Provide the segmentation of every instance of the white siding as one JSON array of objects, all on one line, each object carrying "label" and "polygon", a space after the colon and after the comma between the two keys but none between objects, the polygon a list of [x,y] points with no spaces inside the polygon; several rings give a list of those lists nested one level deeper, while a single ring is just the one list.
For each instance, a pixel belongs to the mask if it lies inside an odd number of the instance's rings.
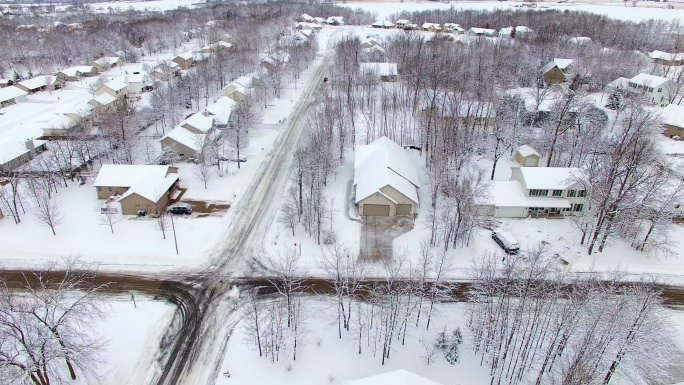
[{"label": "white siding", "polygon": [[526,207],[497,207],[495,210],[494,216],[500,218],[524,218],[526,215]]}]

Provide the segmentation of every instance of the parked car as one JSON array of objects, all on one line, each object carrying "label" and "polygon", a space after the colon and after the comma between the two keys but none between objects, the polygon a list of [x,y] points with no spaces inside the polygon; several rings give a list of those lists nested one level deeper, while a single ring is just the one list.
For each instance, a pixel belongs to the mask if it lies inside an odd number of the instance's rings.
[{"label": "parked car", "polygon": [[192,214],[192,208],[190,204],[186,203],[176,203],[176,204],[169,206],[167,210],[169,213],[179,215],[187,215]]},{"label": "parked car", "polygon": [[520,251],[520,247],[518,242],[511,234],[501,229],[497,228],[492,231],[492,238],[499,246],[503,248],[506,253],[510,255],[517,255]]}]

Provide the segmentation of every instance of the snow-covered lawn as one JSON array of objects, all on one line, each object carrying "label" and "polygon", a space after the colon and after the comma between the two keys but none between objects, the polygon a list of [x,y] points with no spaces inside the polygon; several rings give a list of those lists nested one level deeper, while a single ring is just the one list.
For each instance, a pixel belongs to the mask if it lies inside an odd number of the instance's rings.
[{"label": "snow-covered lawn", "polygon": [[[148,372],[156,367],[155,354],[157,352],[162,333],[166,328],[171,319],[174,309],[172,305],[140,296],[136,296],[137,309],[129,297],[107,298],[104,308],[107,318],[96,323],[94,330],[107,344],[102,354],[107,363],[98,368],[98,372],[103,374],[101,385],[143,384]],[[83,381],[76,382],[85,385]]]},{"label": "snow-covered lawn", "polygon": [[[353,8],[357,8],[378,14],[378,18],[383,19],[402,11],[412,12],[436,9],[448,10],[451,6],[457,9],[470,9],[488,11],[498,9],[523,9],[514,7],[522,2],[473,1],[455,1],[447,3],[432,2],[428,1],[422,2],[405,2],[389,2],[383,3],[361,2],[351,2],[339,5]],[[684,9],[673,9],[651,8],[611,5],[583,4],[559,4],[552,2],[539,4],[538,10],[548,9],[584,11],[607,16],[613,18],[637,22],[650,19],[662,19],[667,20],[684,19]],[[473,26],[464,26],[465,29]],[[454,20],[457,24],[460,20]]]},{"label": "snow-covered lawn", "polygon": [[[395,341],[389,359],[381,366],[382,346],[378,345],[380,351],[374,353],[372,337],[368,347],[365,330],[362,345],[362,354],[358,354],[358,333],[352,320],[352,331],[343,333],[343,339],[338,339],[335,303],[322,300],[306,300],[305,305],[305,336],[297,357],[293,362],[290,347],[283,352],[279,361],[272,364],[269,358],[259,356],[258,351],[252,349],[244,342],[251,337],[246,330],[244,320],[237,325],[230,338],[221,372],[230,371],[231,378],[219,375],[216,385],[290,384],[299,385],[342,384],[346,381],[399,369],[404,369],[433,380],[449,385],[455,384],[484,385],[489,383],[487,368],[479,366],[479,357],[474,357],[470,348],[470,334],[466,327],[465,304],[448,305],[433,319],[429,330],[425,331],[424,326],[412,329],[406,339],[406,344],[402,347],[401,340]],[[420,339],[432,343],[445,326],[450,334],[452,329],[460,327],[465,339],[461,346],[461,361],[452,366],[441,355],[433,363],[427,366],[420,357],[425,352]]]}]

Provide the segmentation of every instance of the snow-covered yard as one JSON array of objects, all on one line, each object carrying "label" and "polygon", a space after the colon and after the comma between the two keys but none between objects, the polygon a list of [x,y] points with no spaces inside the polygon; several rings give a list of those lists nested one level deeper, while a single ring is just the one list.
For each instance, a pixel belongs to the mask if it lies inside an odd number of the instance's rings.
[{"label": "snow-covered yard", "polygon": [[[98,373],[102,374],[101,385],[136,384],[144,383],[149,371],[156,368],[155,356],[161,338],[161,334],[167,326],[175,309],[172,305],[141,296],[136,296],[136,308],[128,295],[127,297],[107,298],[103,308],[108,317],[95,323],[94,332],[101,336],[107,344],[102,354],[106,363],[98,369]],[[83,380],[76,383],[86,385]]]}]

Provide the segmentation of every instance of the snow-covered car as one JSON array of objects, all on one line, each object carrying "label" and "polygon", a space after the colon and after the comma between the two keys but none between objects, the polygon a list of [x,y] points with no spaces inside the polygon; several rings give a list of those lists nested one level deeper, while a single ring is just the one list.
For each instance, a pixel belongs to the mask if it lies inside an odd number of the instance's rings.
[{"label": "snow-covered car", "polygon": [[192,214],[193,211],[191,205],[187,203],[176,203],[176,204],[169,206],[167,210],[169,213],[179,215],[187,215]]}]

